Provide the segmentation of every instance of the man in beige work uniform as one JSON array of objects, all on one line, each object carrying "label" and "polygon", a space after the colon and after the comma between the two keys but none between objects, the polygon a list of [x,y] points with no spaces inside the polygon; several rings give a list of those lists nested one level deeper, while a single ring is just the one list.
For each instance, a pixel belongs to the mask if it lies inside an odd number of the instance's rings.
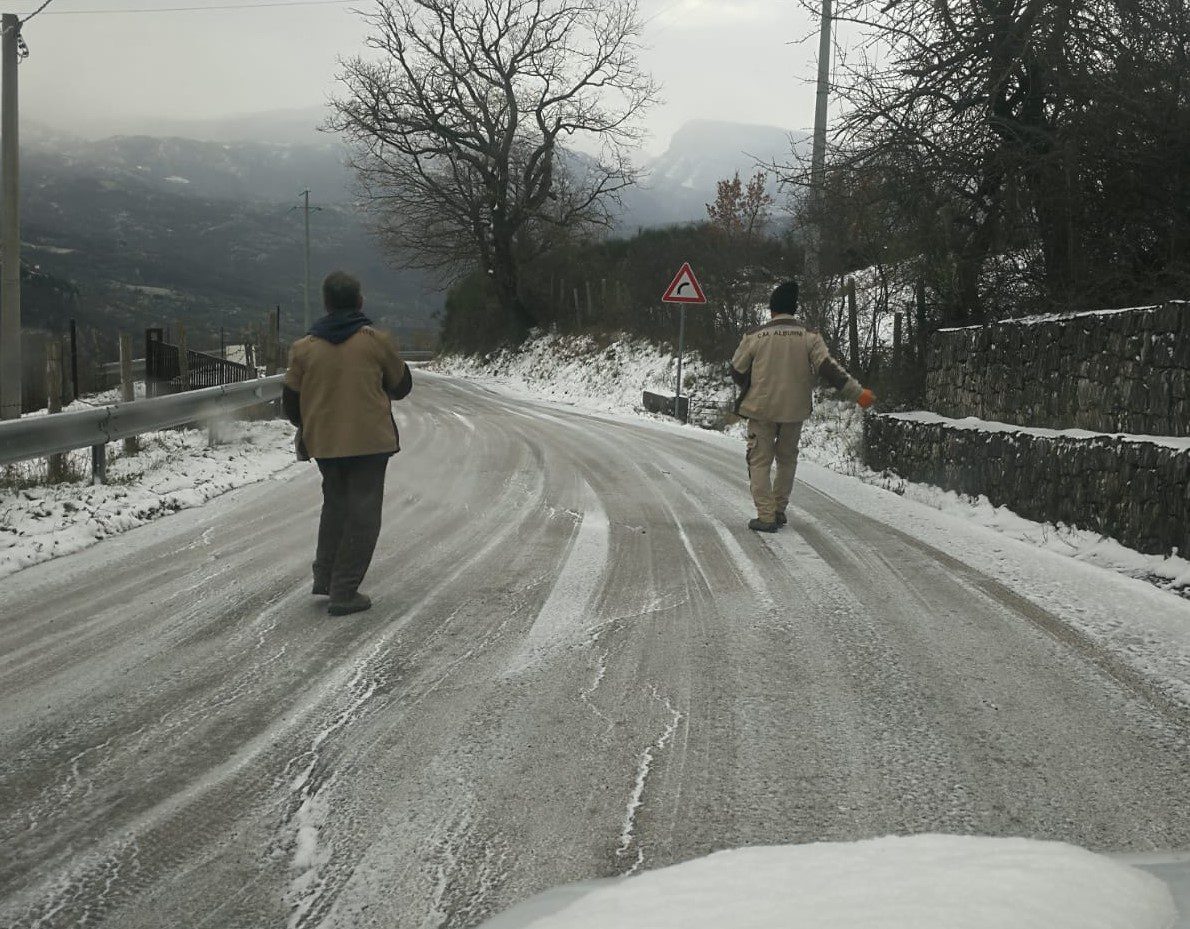
[{"label": "man in beige work uniform", "polygon": [[313,572],[313,594],[330,596],[329,612],[340,616],[369,609],[372,601],[357,590],[370,565],[380,530],[386,468],[391,457],[399,451],[399,438],[390,402],[404,398],[412,388],[411,376],[389,335],[374,328],[362,311],[363,299],[359,280],[338,270],[327,276],[322,287],[326,314],[312,326],[308,335],[293,344],[283,392],[285,415],[298,427],[299,457],[315,459],[322,475],[323,500]]},{"label": "man in beige work uniform", "polygon": [[[751,489],[758,516],[747,524],[755,531],[774,532],[787,521],[786,511],[795,478],[801,430],[812,409],[812,390],[816,377],[821,377],[844,397],[867,409],[875,400],[873,392],[860,386],[831,356],[821,336],[794,317],[798,304],[798,285],[791,280],[776,287],[770,298],[771,321],[745,334],[731,361],[731,375],[742,390],[736,411],[748,421],[747,458]],[[775,482],[770,475],[774,459],[777,464]]]}]

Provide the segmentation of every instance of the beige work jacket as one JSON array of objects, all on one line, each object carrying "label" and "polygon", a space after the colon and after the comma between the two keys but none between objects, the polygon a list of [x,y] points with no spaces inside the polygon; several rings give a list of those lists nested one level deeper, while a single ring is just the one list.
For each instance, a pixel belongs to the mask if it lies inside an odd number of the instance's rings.
[{"label": "beige work jacket", "polygon": [[395,389],[405,375],[405,366],[390,335],[366,325],[345,341],[337,345],[316,336],[306,336],[293,344],[285,384],[300,395],[302,441],[309,456],[318,459],[399,452],[399,438],[391,410],[391,400],[387,391]]},{"label": "beige work jacket", "polygon": [[831,357],[823,338],[790,314],[776,314],[770,322],[746,333],[732,359],[731,365],[739,375],[750,375],[750,383],[737,411],[745,418],[776,422],[800,422],[808,418],[812,410],[812,391],[816,378],[820,376],[849,399],[857,400],[863,388]]}]

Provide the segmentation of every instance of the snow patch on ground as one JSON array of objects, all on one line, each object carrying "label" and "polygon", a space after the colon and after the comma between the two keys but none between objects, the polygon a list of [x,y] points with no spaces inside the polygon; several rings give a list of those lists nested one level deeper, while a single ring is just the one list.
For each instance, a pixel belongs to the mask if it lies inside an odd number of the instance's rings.
[{"label": "snow patch on ground", "polygon": [[[90,449],[79,450],[66,455],[68,471],[77,479],[56,485],[32,483],[45,475],[46,461],[36,460],[0,468],[0,578],[40,562],[82,550],[102,540],[144,524],[153,519],[200,504],[229,490],[270,477],[295,463],[292,425],[282,421],[224,423],[220,427],[224,444],[209,448],[206,430],[172,430],[143,434],[139,454],[125,457],[121,442],[108,444],[108,484],[89,485]],[[88,404],[80,401],[70,407],[82,408]]]},{"label": "snow patch on ground", "polygon": [[603,929],[612,925],[621,929],[784,929],[792,926],[885,929],[1169,929],[1178,916],[1169,889],[1152,875],[1067,844],[1023,839],[921,835],[852,842],[733,849],[631,877],[560,888],[521,904],[482,925],[487,929]]}]

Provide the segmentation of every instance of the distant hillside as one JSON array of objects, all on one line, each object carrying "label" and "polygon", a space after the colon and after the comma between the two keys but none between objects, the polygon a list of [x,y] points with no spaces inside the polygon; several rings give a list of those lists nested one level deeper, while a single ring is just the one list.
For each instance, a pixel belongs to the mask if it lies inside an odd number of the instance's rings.
[{"label": "distant hillside", "polygon": [[[24,321],[31,327],[58,328],[71,315],[108,333],[185,318],[199,339],[215,340],[222,325],[232,332],[259,321],[267,308],[281,304],[287,338],[301,331],[303,261],[300,191],[308,187],[320,211],[312,215],[312,276],[315,286],[327,269],[343,267],[362,275],[370,314],[392,328],[437,328],[431,316],[441,305],[441,293],[423,275],[396,270],[379,249],[355,206],[341,142],[313,131],[318,115],[314,110],[255,118],[176,124],[178,128],[223,138],[224,142],[141,135],[88,140],[32,125],[23,138],[23,226],[26,263],[62,286],[30,294]],[[649,163],[646,182],[626,192],[618,231],[705,219],[705,204],[714,198],[716,183],[738,170],[743,178],[753,173],[757,161],[789,161],[791,141],[787,131],[774,127],[695,120],[676,132],[666,153]],[[268,138],[306,137],[308,141],[225,141],[255,131]]]},{"label": "distant hillside", "polygon": [[[362,275],[370,312],[392,327],[428,327],[441,298],[421,275],[394,270],[379,250],[350,198],[350,177],[337,144],[213,143],[174,138],[120,137],[91,142],[60,136],[34,136],[23,152],[23,231],[25,260],[78,288],[69,312],[108,332],[181,318],[211,339],[222,325],[232,330],[260,319],[267,308],[281,304],[287,336],[298,334],[302,312],[303,223],[298,194],[308,186],[319,211],[312,214],[311,274],[315,288],[325,271],[340,266]],[[59,312],[38,300],[24,316],[27,326],[60,326]],[[315,291],[311,300],[316,314],[320,301]]]}]

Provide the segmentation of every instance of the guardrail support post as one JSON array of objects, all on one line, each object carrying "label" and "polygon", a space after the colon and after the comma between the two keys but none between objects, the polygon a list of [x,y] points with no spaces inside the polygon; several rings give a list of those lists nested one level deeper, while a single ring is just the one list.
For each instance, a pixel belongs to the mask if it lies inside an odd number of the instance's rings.
[{"label": "guardrail support post", "polygon": [[106,484],[106,444],[91,446],[92,472],[92,484]]}]

